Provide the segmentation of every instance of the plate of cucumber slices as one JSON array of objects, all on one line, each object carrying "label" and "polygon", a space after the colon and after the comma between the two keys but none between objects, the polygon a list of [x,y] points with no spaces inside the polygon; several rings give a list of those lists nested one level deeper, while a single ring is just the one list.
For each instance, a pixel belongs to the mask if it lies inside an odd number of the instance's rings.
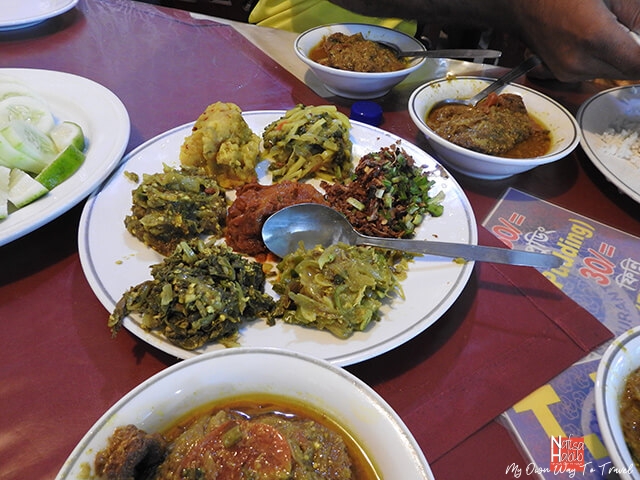
[{"label": "plate of cucumber slices", "polygon": [[62,72],[33,69],[0,69],[0,246],[17,239],[56,218],[77,204],[97,188],[118,164],[127,146],[130,133],[130,122],[127,110],[118,97],[104,86],[82,77]]}]

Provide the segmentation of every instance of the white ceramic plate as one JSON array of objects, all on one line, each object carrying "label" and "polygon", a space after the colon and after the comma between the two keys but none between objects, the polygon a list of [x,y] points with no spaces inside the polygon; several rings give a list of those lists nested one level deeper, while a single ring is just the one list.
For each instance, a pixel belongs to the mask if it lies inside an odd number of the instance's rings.
[{"label": "white ceramic plate", "polygon": [[[606,130],[626,119],[640,125],[640,85],[617,87],[602,92],[592,97],[583,103],[577,113],[577,120],[580,126],[582,133],[581,145],[589,158],[605,177],[622,191],[637,202],[640,202],[640,167],[634,165],[626,159],[611,154],[606,151],[601,136]],[[636,158],[636,163],[640,166],[640,158]]]},{"label": "white ceramic plate", "polygon": [[10,242],[36,229],[64,213],[91,193],[99,184],[105,180],[121,159],[128,142],[130,131],[130,121],[126,108],[116,95],[101,85],[83,77],[61,72],[32,69],[0,69],[0,76],[16,78],[27,85],[37,94],[46,101],[51,108],[57,121],[72,121],[82,126],[87,142],[86,159],[78,171],[71,177],[40,199],[22,208],[12,212],[5,220],[0,221],[0,246]]},{"label": "white ceramic plate", "polygon": [[640,367],[640,327],[635,327],[622,334],[614,339],[603,355],[598,367],[595,386],[595,399],[596,413],[600,430],[605,446],[614,465],[620,472],[620,476],[626,480],[640,480],[640,474],[636,468],[624,439],[620,421],[619,405],[626,378],[631,372]]},{"label": "white ceramic plate", "polygon": [[0,0],[0,31],[5,30],[9,30],[31,26],[66,12],[73,8],[78,2],[78,0]]},{"label": "white ceramic plate", "polygon": [[[260,319],[241,328],[239,340],[242,346],[268,346],[285,348],[315,356],[342,365],[355,363],[385,352],[409,340],[435,322],[457,298],[468,280],[473,264],[460,265],[449,259],[426,257],[417,260],[411,267],[408,278],[403,282],[406,300],[397,300],[384,310],[383,319],[364,332],[358,332],[347,340],[338,339],[330,333],[282,323],[269,327]],[[161,262],[162,257],[129,234],[124,227],[124,219],[131,211],[131,191],[137,186],[122,173],[129,170],[138,174],[161,172],[163,163],[179,167],[179,151],[185,137],[191,133],[191,123],[162,134],[133,151],[105,185],[87,201],[80,221],[79,238],[80,257],[85,274],[97,297],[110,312],[127,289],[150,278],[149,265]],[[425,219],[417,237],[464,243],[477,243],[476,222],[470,205],[460,186],[434,159],[412,144],[402,141],[404,148],[420,165],[424,164],[432,171],[437,184],[434,190],[444,190],[446,196],[443,217]],[[355,158],[391,145],[400,138],[380,129],[352,121],[351,136]],[[225,348],[213,343],[196,351],[188,351],[175,346],[156,333],[145,332],[133,318],[127,316],[123,325],[140,338],[166,352],[182,358]],[[284,115],[284,111],[244,112],[244,117],[252,130],[260,135],[266,125]],[[261,183],[270,183],[269,178],[262,178]]]},{"label": "white ceramic plate", "polygon": [[177,364],[158,373],[131,391],[106,412],[87,433],[68,458],[58,475],[56,480],[86,478],[81,474],[84,465],[93,466],[96,453],[106,447],[108,438],[116,427],[131,424],[149,432],[159,431],[171,425],[173,421],[200,406],[235,396],[257,393],[281,395],[294,399],[325,413],[348,431],[362,447],[376,468],[381,479],[434,479],[429,465],[411,433],[391,407],[373,390],[360,380],[346,371],[321,360],[286,351],[265,348],[251,349],[237,348],[206,354]]}]

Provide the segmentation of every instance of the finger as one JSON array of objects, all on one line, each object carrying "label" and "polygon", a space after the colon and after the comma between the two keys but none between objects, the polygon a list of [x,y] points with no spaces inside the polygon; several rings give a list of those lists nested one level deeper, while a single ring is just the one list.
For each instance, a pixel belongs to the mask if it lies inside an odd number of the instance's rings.
[{"label": "finger", "polygon": [[640,1],[636,0],[612,0],[606,3],[608,7],[615,16],[618,22],[629,28],[630,30],[640,32]]},{"label": "finger", "polygon": [[545,52],[547,56],[541,55],[547,69],[539,68],[531,74],[542,79],[554,78],[566,82],[571,82],[603,78],[619,80],[627,80],[640,79],[640,36],[634,34],[616,21],[607,28],[609,34],[605,37],[591,37],[591,41],[583,44],[580,51],[576,51],[570,56],[565,55],[555,56],[560,51]]},{"label": "finger", "polygon": [[624,26],[618,23],[618,28],[610,30],[610,36],[608,44],[611,49],[603,49],[598,59],[609,65],[613,70],[610,75],[617,75],[608,78],[625,79],[631,79],[635,78],[640,79],[640,35],[630,30]]}]

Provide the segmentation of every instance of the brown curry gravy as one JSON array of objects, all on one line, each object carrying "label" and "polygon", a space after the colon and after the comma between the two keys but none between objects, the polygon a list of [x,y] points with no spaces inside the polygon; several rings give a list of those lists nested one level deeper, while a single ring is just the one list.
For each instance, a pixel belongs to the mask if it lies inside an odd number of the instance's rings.
[{"label": "brown curry gravy", "polygon": [[549,152],[551,144],[551,138],[545,126],[534,117],[529,115],[532,121],[539,126],[529,138],[518,144],[513,148],[505,153],[504,156],[510,158],[533,158],[543,156]]},{"label": "brown curry gravy", "polygon": [[[453,119],[457,114],[461,116],[468,115],[483,116],[483,112],[487,112],[488,107],[481,103],[474,107],[459,105],[447,105],[431,110],[426,116],[425,121],[434,131],[444,138],[466,148],[488,154],[509,158],[533,158],[545,155],[549,152],[551,145],[551,136],[549,131],[543,123],[526,111],[522,103],[522,111],[512,113],[521,117],[526,114],[527,129],[531,133],[523,140],[519,140],[510,148],[499,153],[482,151],[459,143],[447,137],[441,133],[441,127],[447,128],[438,117],[438,113],[448,109],[450,112],[448,116]],[[490,117],[487,113],[482,126],[484,132],[476,135],[486,134],[486,125],[492,123]],[[504,124],[496,126],[496,130],[502,129],[503,131],[511,127]],[[492,94],[489,98],[498,98],[508,96]],[[521,118],[513,122],[512,126],[522,122]],[[471,136],[475,133],[471,127],[467,135]],[[502,117],[503,123],[506,118]],[[507,94],[512,97],[516,95]]]}]

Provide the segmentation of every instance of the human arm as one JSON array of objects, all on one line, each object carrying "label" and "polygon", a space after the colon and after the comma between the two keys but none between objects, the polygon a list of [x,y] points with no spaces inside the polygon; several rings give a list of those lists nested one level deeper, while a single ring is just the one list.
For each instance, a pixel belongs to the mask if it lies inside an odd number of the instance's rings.
[{"label": "human arm", "polygon": [[491,26],[519,37],[533,51],[541,57],[551,72],[560,80],[571,81],[595,78],[640,79],[640,45],[628,31],[640,31],[640,0],[545,0],[331,0],[346,8],[375,15],[387,15],[391,13],[427,23]]}]

